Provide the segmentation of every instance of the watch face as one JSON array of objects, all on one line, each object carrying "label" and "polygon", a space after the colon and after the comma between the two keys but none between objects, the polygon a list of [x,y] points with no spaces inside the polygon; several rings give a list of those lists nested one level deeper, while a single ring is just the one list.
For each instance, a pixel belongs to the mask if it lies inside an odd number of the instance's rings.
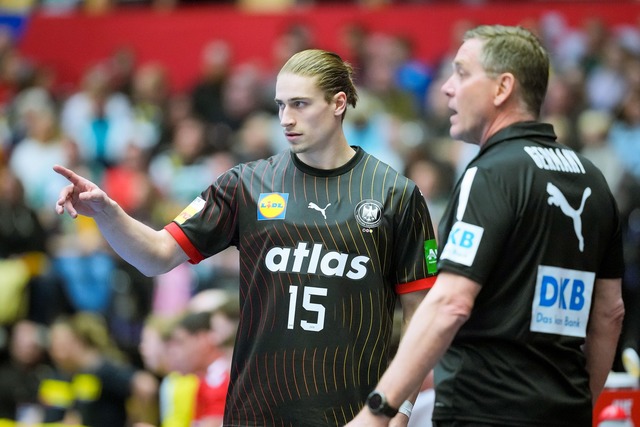
[{"label": "watch face", "polygon": [[369,406],[372,410],[380,410],[383,405],[383,401],[382,397],[379,393],[375,393],[375,392],[370,395],[368,400]]},{"label": "watch face", "polygon": [[383,415],[387,416],[391,418],[397,414],[398,410],[389,406],[383,393],[374,390],[368,395],[367,400],[367,405],[372,413],[376,415]]}]

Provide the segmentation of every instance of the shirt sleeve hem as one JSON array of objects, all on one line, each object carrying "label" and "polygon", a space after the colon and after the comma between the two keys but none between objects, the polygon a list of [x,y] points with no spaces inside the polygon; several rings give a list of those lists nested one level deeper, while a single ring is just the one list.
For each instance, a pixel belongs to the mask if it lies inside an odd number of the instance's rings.
[{"label": "shirt sleeve hem", "polygon": [[189,258],[188,262],[192,264],[197,264],[205,258],[194,245],[193,245],[184,232],[176,223],[172,222],[164,227],[169,233],[176,241],[181,248],[182,248]]},{"label": "shirt sleeve hem", "polygon": [[395,286],[395,290],[397,294],[405,294],[418,291],[430,289],[434,286],[436,280],[436,276],[432,276],[425,278],[421,279],[411,282],[407,283],[399,284]]}]

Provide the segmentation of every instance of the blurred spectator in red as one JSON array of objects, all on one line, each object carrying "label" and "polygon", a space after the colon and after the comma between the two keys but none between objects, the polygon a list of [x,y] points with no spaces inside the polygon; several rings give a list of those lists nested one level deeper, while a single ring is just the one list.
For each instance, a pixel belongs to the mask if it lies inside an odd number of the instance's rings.
[{"label": "blurred spectator in red", "polygon": [[198,312],[196,313],[187,313],[178,323],[171,334],[172,348],[174,352],[179,352],[180,356],[176,355],[175,360],[181,361],[178,371],[183,374],[195,374],[199,379],[199,384],[196,392],[194,413],[192,423],[192,427],[217,427],[221,425],[228,386],[230,378],[230,361],[216,344],[211,333],[211,312]]},{"label": "blurred spectator in red", "polygon": [[137,145],[130,144],[126,148],[122,160],[105,171],[103,182],[104,187],[127,213],[148,224],[156,223],[158,219],[154,217],[155,207],[159,200],[159,193],[153,184],[148,174],[149,153]]}]

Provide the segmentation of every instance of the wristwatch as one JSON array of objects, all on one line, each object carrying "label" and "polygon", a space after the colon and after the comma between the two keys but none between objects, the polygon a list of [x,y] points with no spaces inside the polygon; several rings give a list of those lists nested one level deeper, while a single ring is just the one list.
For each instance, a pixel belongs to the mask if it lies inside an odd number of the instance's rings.
[{"label": "wristwatch", "polygon": [[371,412],[376,415],[383,415],[392,418],[398,413],[398,409],[394,408],[389,405],[385,396],[382,392],[374,390],[369,394],[367,398],[366,403]]}]

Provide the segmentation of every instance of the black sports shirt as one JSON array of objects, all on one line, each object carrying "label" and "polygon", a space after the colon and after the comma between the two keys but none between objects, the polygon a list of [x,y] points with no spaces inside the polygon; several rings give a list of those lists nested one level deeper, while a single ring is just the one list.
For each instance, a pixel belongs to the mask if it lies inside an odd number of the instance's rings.
[{"label": "black sports shirt", "polygon": [[240,165],[223,174],[166,228],[195,263],[232,245],[240,250],[240,282],[241,318],[233,361],[230,387],[225,410],[224,426],[314,426],[343,425],[355,416],[387,366],[393,314],[397,294],[429,288],[434,280],[437,252],[433,230],[425,201],[415,184],[360,148],[344,167],[329,171],[310,168],[288,151],[267,159]]},{"label": "black sports shirt", "polygon": [[463,275],[483,285],[470,317],[460,330],[452,345],[436,368],[436,396],[434,420],[466,420],[495,425],[526,426],[591,426],[591,399],[584,355],[580,347],[584,342],[594,286],[596,278],[620,278],[623,272],[620,225],[615,201],[602,174],[587,160],[567,147],[556,143],[552,126],[527,121],[507,127],[490,138],[458,182],[439,231],[445,245],[440,254],[439,269]]}]

